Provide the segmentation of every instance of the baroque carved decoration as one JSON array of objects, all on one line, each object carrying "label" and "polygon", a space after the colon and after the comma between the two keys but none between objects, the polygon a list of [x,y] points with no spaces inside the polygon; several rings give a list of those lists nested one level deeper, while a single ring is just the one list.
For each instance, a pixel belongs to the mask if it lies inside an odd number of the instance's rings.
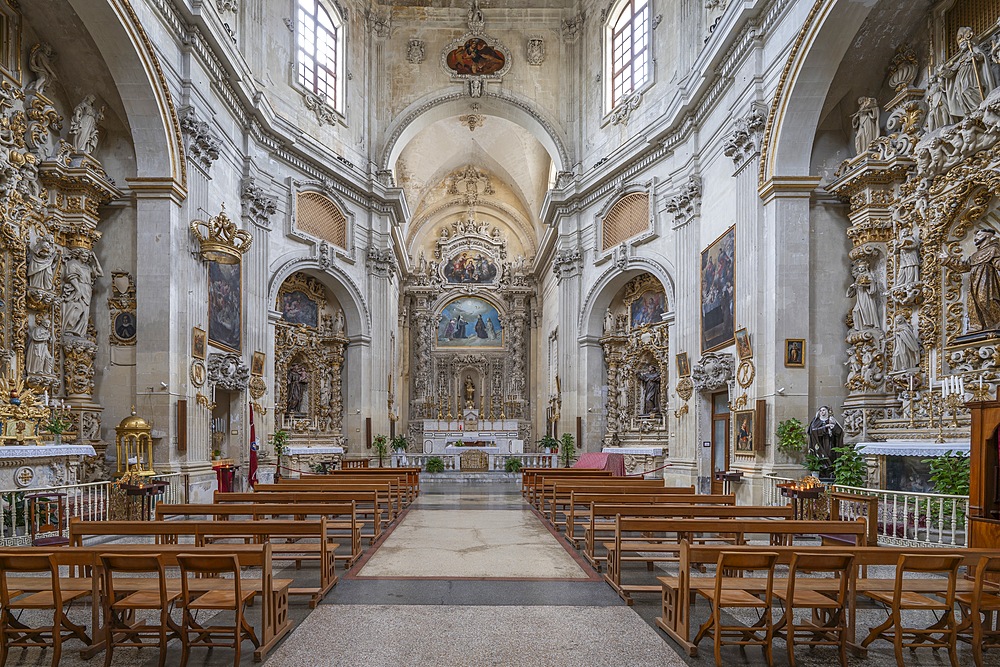
[{"label": "baroque carved decoration", "polygon": [[691,380],[695,389],[701,392],[717,391],[727,386],[730,381],[734,379],[735,363],[735,356],[730,353],[706,353],[701,358],[692,368]]},{"label": "baroque carved decoration", "polygon": [[562,249],[558,252],[553,260],[553,272],[559,281],[578,274],[582,268],[582,251],[578,248]]},{"label": "baroque carved decoration", "polygon": [[676,196],[669,198],[665,209],[675,217],[675,226],[686,225],[700,214],[702,195],[702,185],[701,178],[696,175],[692,175]]},{"label": "baroque carved decoration", "polygon": [[632,94],[620,102],[611,112],[610,117],[612,125],[627,125],[632,115],[639,107],[642,101],[642,91],[637,91]]},{"label": "baroque carved decoration", "polygon": [[207,367],[208,373],[208,381],[228,391],[241,392],[247,388],[250,375],[250,369],[241,356],[230,353],[211,353],[208,357]]},{"label": "baroque carved decoration", "polygon": [[213,128],[208,122],[200,120],[192,106],[181,107],[179,114],[181,130],[187,138],[185,145],[185,151],[190,160],[208,174],[213,164],[220,157],[221,139]]},{"label": "baroque carved decoration", "polygon": [[270,220],[277,210],[277,201],[275,197],[268,196],[264,189],[258,185],[253,177],[246,177],[241,180],[240,193],[243,215],[256,225],[266,229],[270,229]]},{"label": "baroque carved decoration", "polygon": [[545,49],[543,37],[538,36],[533,36],[528,38],[526,49],[526,59],[529,65],[534,66],[539,66],[543,64],[545,59]]},{"label": "baroque carved decoration", "polygon": [[757,102],[753,102],[747,114],[734,120],[733,129],[723,144],[723,153],[732,159],[735,167],[739,169],[752,159],[760,154],[760,148],[767,117],[767,105]]}]

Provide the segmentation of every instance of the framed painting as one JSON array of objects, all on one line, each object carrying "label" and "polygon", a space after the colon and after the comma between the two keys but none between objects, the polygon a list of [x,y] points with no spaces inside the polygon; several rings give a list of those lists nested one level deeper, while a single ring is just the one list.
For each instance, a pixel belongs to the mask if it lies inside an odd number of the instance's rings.
[{"label": "framed painting", "polygon": [[503,335],[500,314],[492,304],[478,297],[465,296],[452,300],[440,312],[438,323],[437,348],[499,348],[503,346]]},{"label": "framed painting", "polygon": [[666,306],[666,297],[664,292],[660,291],[647,291],[633,301],[630,308],[630,316],[631,328],[634,329],[642,326],[661,322]]},{"label": "framed painting", "polygon": [[209,309],[208,342],[228,351],[240,352],[242,340],[242,264],[221,264],[210,260],[208,285]]},{"label": "framed painting", "polygon": [[734,412],[735,436],[734,440],[735,444],[734,451],[737,455],[749,455],[755,453],[756,415],[755,409]]},{"label": "framed painting", "polygon": [[259,377],[263,376],[266,357],[265,353],[256,351],[253,354],[251,364],[251,375]]},{"label": "framed painting", "polygon": [[676,360],[678,377],[690,377],[691,371],[688,354],[685,352],[676,354]]},{"label": "framed painting", "polygon": [[449,52],[446,56],[446,64],[449,70],[459,75],[467,75],[477,76],[498,74],[504,67],[507,59],[503,51],[490,45],[486,40],[478,37],[473,37]]},{"label": "framed painting", "polygon": [[499,273],[496,262],[489,256],[480,252],[463,251],[445,262],[442,268],[442,272],[447,282],[451,284],[491,284],[495,282]]},{"label": "framed painting", "polygon": [[701,318],[702,352],[714,351],[730,344],[734,341],[735,255],[735,226],[729,229],[702,252],[701,263]]},{"label": "framed painting", "polygon": [[805,366],[805,355],[806,343],[805,339],[785,339],[785,359],[784,363],[785,367],[802,368]]},{"label": "framed painting", "polygon": [[206,359],[207,349],[206,331],[198,327],[193,327],[192,332],[192,356],[197,359],[204,360]]},{"label": "framed painting", "polygon": [[753,353],[749,335],[746,328],[742,328],[735,332],[735,339],[737,355],[740,360],[745,360],[753,358]]},{"label": "framed painting", "polygon": [[301,290],[292,290],[281,294],[280,298],[281,302],[282,319],[292,324],[300,324],[314,328],[318,327],[319,313],[319,307],[316,301]]}]

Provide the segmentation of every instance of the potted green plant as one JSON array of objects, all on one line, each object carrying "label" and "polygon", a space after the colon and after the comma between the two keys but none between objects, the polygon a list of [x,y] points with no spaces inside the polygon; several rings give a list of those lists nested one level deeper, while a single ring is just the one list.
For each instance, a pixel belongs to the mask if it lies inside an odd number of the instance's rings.
[{"label": "potted green plant", "polygon": [[833,467],[835,485],[858,487],[864,487],[867,476],[867,466],[864,458],[856,449],[854,445],[845,445],[832,450],[837,454]]},{"label": "potted green plant", "polygon": [[456,441],[454,445],[456,447],[465,447],[465,445],[464,441],[460,439],[461,440]]},{"label": "potted green plant", "polygon": [[55,444],[60,444],[63,433],[71,426],[71,422],[68,418],[64,417],[59,413],[53,411],[49,420],[44,427],[48,432],[53,434]]},{"label": "potted green plant", "polygon": [[213,449],[212,454],[212,458],[213,460],[217,460],[221,458],[221,450],[219,449]]},{"label": "potted green plant", "polygon": [[409,445],[407,437],[401,434],[393,437],[390,442],[391,449],[395,455],[399,456],[398,465],[403,466],[409,465],[406,455]]},{"label": "potted green plant", "polygon": [[801,421],[795,418],[791,418],[779,422],[776,432],[777,444],[778,450],[790,456],[801,453],[805,448],[808,440],[806,430]]},{"label": "potted green plant", "polygon": [[567,432],[562,435],[560,446],[560,458],[562,459],[563,467],[570,467],[575,451],[575,440],[573,435]]},{"label": "potted green plant", "polygon": [[379,463],[379,468],[383,467],[384,458],[388,451],[389,446],[387,437],[382,434],[378,434],[373,438],[371,447],[377,452]]},{"label": "potted green plant", "polygon": [[546,434],[537,443],[540,449],[541,449],[546,453],[558,453],[559,447],[559,441],[551,435]]},{"label": "potted green plant", "polygon": [[522,460],[518,457],[511,457],[506,460],[504,466],[506,472],[511,473],[516,473],[520,472],[522,465]]},{"label": "potted green plant", "polygon": [[435,456],[429,458],[426,463],[426,471],[429,473],[439,473],[444,471],[445,467],[444,461],[441,457]]},{"label": "potted green plant", "polygon": [[280,429],[272,435],[271,442],[277,461],[274,478],[276,481],[281,479],[281,459],[288,445],[290,435],[285,429]]}]

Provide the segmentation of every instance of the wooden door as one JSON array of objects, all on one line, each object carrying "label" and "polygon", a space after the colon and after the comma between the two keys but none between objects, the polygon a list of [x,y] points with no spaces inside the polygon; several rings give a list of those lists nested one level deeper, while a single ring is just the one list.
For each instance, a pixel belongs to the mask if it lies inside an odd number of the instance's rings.
[{"label": "wooden door", "polygon": [[728,470],[730,442],[730,413],[728,401],[728,392],[720,392],[712,395],[711,456],[712,463],[711,472],[712,481],[711,486],[712,494],[720,494],[724,492],[723,488],[724,482],[715,480],[715,472]]}]

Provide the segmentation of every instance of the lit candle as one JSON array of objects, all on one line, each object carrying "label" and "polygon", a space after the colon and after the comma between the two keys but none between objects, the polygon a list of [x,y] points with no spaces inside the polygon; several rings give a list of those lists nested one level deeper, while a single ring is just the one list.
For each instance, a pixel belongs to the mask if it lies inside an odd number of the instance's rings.
[{"label": "lit candle", "polygon": [[960,376],[958,379],[958,384],[959,394],[963,396],[965,392],[964,387],[964,380],[965,379]]}]

